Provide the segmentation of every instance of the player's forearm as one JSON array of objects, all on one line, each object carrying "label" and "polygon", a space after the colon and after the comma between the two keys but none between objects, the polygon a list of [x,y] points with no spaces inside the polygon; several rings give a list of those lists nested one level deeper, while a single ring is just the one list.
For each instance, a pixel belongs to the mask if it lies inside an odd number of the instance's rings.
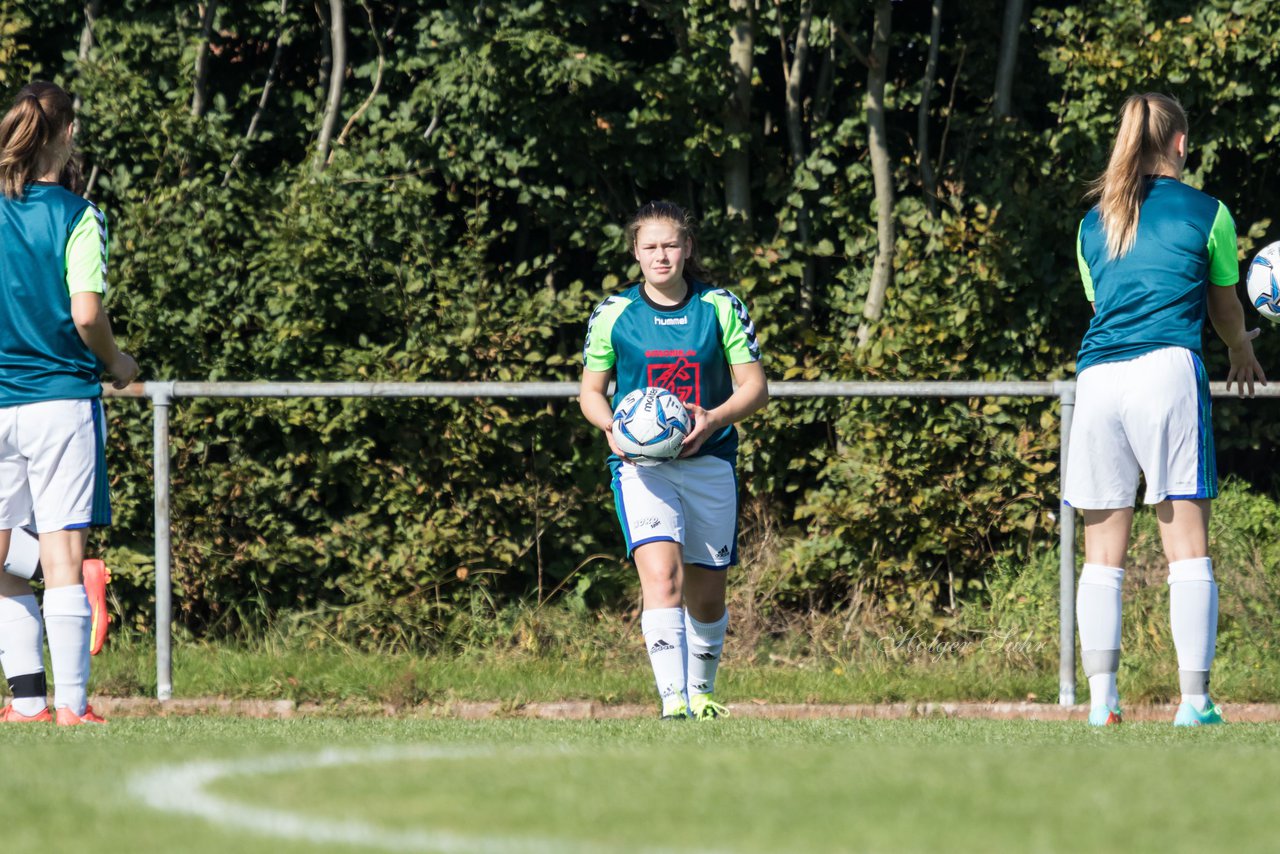
[{"label": "player's forearm", "polygon": [[721,426],[726,426],[743,420],[766,406],[769,399],[767,383],[764,379],[752,379],[738,387],[726,402],[707,413]]},{"label": "player's forearm", "polygon": [[1236,349],[1248,343],[1243,309],[1233,287],[1211,286],[1207,302],[1209,318],[1215,331],[1229,349]]},{"label": "player's forearm", "polygon": [[589,422],[594,426],[602,430],[607,429],[613,422],[613,410],[606,396],[600,391],[581,389],[579,399],[581,411]]},{"label": "player's forearm", "polygon": [[105,310],[99,310],[87,315],[83,313],[75,318],[76,330],[82,341],[110,371],[118,362],[122,353],[114,337],[108,316]]}]

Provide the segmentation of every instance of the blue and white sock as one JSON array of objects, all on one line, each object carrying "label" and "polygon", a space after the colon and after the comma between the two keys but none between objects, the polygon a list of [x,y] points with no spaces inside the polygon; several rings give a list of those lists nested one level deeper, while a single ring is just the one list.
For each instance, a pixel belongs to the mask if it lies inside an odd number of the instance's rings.
[{"label": "blue and white sock", "polygon": [[721,618],[711,623],[699,622],[686,613],[685,626],[688,647],[687,668],[687,690],[689,695],[712,693],[724,643],[724,639],[729,619],[727,608]]},{"label": "blue and white sock", "polygon": [[1091,707],[1096,708],[1104,706],[1109,709],[1118,709],[1117,675],[1121,642],[1122,583],[1124,572],[1122,568],[1086,563],[1081,572],[1077,596],[1077,614],[1084,671],[1089,681]]},{"label": "blue and white sock", "polygon": [[658,691],[662,699],[664,714],[669,712],[681,702],[688,703],[684,693],[686,681],[685,665],[686,647],[684,608],[673,608],[646,610],[641,614],[641,625],[646,647],[653,670]]},{"label": "blue and white sock", "polygon": [[47,689],[43,658],[43,627],[36,598],[33,594],[23,596],[0,598],[0,663],[8,683],[14,709],[22,715],[33,716],[47,708]]},{"label": "blue and white sock", "polygon": [[44,596],[44,615],[54,681],[54,708],[67,708],[77,715],[83,715],[87,704],[87,685],[90,669],[90,652],[91,612],[83,584],[47,589]]},{"label": "blue and white sock", "polygon": [[1198,711],[1203,711],[1209,704],[1209,673],[1215,656],[1218,609],[1218,589],[1213,575],[1210,557],[1203,557],[1173,562],[1169,566],[1170,613],[1172,634],[1178,658],[1182,701],[1191,703]]}]

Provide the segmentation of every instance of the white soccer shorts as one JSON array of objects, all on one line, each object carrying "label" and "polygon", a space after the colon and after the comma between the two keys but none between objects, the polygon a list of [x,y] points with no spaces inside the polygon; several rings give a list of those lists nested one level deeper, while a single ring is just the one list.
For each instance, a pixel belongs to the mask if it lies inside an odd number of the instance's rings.
[{"label": "white soccer shorts", "polygon": [[671,461],[655,466],[639,466],[625,462],[617,465],[611,485],[629,557],[638,546],[655,541],[671,541],[683,545],[683,562],[720,570],[737,563],[737,532],[738,500],[736,474],[733,464],[723,459],[709,455]]},{"label": "white soccer shorts", "polygon": [[1070,506],[1082,509],[1111,509],[1133,506],[1141,472],[1146,482],[1145,503],[1154,504],[1166,500],[1215,498],[1218,490],[1208,377],[1200,358],[1186,348],[1168,347],[1125,361],[1092,365],[1078,376],[1073,424],[1070,431],[1064,499]]},{"label": "white soccer shorts", "polygon": [[0,531],[35,522],[35,529],[41,533],[111,523],[105,455],[105,419],[100,399],[81,399],[40,402],[0,408]]}]

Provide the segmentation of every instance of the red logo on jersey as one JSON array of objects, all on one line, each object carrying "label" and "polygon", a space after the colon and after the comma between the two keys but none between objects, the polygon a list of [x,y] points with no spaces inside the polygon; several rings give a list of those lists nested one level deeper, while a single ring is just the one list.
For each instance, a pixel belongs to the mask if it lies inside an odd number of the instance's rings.
[{"label": "red logo on jersey", "polygon": [[675,361],[663,363],[648,363],[648,385],[664,388],[673,393],[685,404],[700,405],[700,366],[697,362],[689,361],[679,350],[669,354],[675,356]]}]

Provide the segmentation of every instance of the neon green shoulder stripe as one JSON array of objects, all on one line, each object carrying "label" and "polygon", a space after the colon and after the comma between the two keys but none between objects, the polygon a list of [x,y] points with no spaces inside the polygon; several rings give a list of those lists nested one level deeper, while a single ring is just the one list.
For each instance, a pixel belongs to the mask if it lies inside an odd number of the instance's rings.
[{"label": "neon green shoulder stripe", "polygon": [[1088,265],[1083,256],[1082,245],[1082,235],[1084,220],[1082,219],[1078,228],[1076,245],[1078,266],[1087,298],[1090,303],[1095,302],[1095,292],[1094,285]]},{"label": "neon green shoulder stripe", "polygon": [[1235,224],[1225,205],[1220,200],[1208,241],[1209,267],[1208,279],[1211,284],[1221,286],[1231,286],[1236,284],[1239,278],[1239,267]]},{"label": "neon green shoulder stripe", "polygon": [[69,294],[87,292],[106,295],[107,257],[107,226],[105,217],[96,206],[91,205],[85,209],[70,235],[65,252],[65,277]]},{"label": "neon green shoulder stripe", "polygon": [[612,369],[616,361],[616,356],[612,342],[612,330],[619,316],[631,304],[630,300],[617,296],[612,296],[605,299],[593,312],[589,320],[583,352],[584,367],[590,370],[603,372]]},{"label": "neon green shoulder stripe", "polygon": [[712,305],[715,310],[722,332],[722,345],[727,362],[731,365],[760,361],[761,353],[754,328],[744,304],[726,289],[713,289],[702,295],[701,300]]}]

